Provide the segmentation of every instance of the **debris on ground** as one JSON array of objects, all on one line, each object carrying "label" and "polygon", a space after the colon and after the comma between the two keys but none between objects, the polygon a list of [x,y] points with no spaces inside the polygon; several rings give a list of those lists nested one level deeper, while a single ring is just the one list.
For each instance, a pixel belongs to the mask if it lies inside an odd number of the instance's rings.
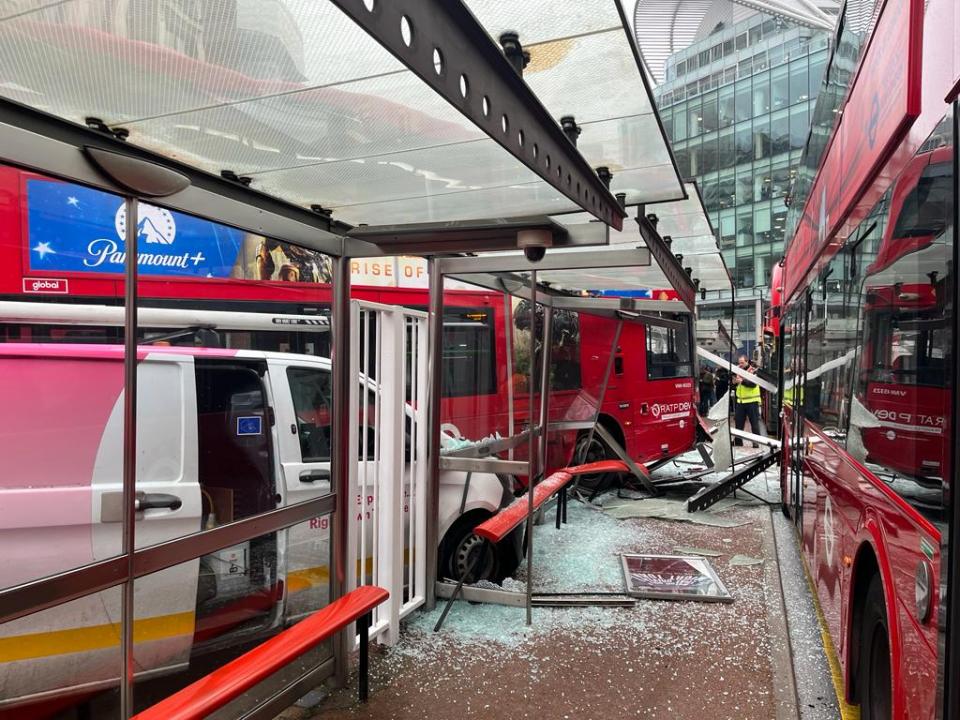
[{"label": "debris on ground", "polygon": [[722,500],[706,511],[688,512],[686,499],[660,497],[640,500],[617,500],[604,506],[604,511],[611,517],[622,520],[629,518],[652,518],[726,528],[737,527],[745,524],[749,524],[750,520],[719,516],[727,509],[740,503],[740,500]]},{"label": "debris on ground", "polygon": [[698,555],[706,557],[721,557],[724,553],[720,551],[703,548],[679,545],[673,548],[673,551],[678,554],[687,555]]}]

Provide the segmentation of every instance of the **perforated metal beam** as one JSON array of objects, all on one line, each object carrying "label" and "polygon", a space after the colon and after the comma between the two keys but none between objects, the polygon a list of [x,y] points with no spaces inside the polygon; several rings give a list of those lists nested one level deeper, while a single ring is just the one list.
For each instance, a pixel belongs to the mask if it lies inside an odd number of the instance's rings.
[{"label": "perforated metal beam", "polygon": [[650,253],[660,267],[666,277],[678,294],[680,298],[691,311],[695,310],[696,289],[691,277],[685,270],[657,231],[656,227],[645,215],[644,206],[640,205],[638,209],[637,222],[642,236]]},{"label": "perforated metal beam", "polygon": [[617,201],[506,58],[478,21],[460,0],[330,0],[426,83],[521,162],[584,210],[620,231],[625,213]]}]

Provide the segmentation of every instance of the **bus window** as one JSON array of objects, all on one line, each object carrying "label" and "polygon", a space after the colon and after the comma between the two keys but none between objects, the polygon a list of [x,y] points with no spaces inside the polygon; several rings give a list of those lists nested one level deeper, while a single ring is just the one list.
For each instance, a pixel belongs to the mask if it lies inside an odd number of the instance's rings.
[{"label": "bus window", "polygon": [[[579,313],[567,310],[554,310],[552,317],[552,331],[550,390],[555,391],[580,389],[582,383],[581,370],[581,321]],[[514,305],[513,313],[514,335],[514,374],[519,377],[515,387],[518,391],[527,391],[526,379],[520,379],[529,374],[531,346],[529,301],[517,300]],[[538,342],[535,354],[534,373],[534,383],[539,388],[541,364],[540,343]],[[537,338],[542,334],[543,308],[538,305],[537,319],[538,317]]]},{"label": "bus window", "polygon": [[861,339],[847,450],[903,498],[934,521],[941,518],[943,479],[949,476],[950,447],[949,434],[952,352],[952,281],[953,205],[949,195],[953,191],[952,164],[940,160],[951,155],[951,148],[929,142],[924,145],[881,201],[889,215],[888,221],[865,242],[856,267],[863,269],[859,283]]},{"label": "bus window", "polygon": [[681,330],[651,325],[646,325],[646,354],[648,379],[652,380],[681,377],[690,377],[692,373],[692,368],[689,336],[685,328]]},{"label": "bus window", "polygon": [[477,395],[490,395],[496,393],[496,365],[494,315],[490,308],[457,308],[456,310],[446,309],[444,315],[443,340],[443,397],[461,397]]}]

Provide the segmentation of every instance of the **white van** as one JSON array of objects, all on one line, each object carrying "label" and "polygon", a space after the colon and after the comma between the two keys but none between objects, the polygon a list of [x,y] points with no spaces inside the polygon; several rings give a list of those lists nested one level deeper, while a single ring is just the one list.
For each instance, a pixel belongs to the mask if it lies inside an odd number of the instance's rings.
[{"label": "white van", "polygon": [[[240,350],[140,346],[138,362],[137,500],[136,546],[140,548],[330,493],[330,364],[327,358]],[[115,556],[121,552],[122,500],[123,348],[114,345],[0,344],[0,547],[0,589]],[[183,669],[195,654],[271,631],[329,602],[329,518],[319,518],[139,579],[135,584],[135,663],[138,678]],[[117,587],[0,625],[0,709],[116,685],[119,669],[120,591]],[[514,499],[498,476],[474,473],[465,487],[465,473],[443,472],[441,480],[440,554],[462,551],[471,533],[457,518],[487,516]],[[514,560],[501,562],[500,575],[519,560],[519,543],[514,543]],[[352,508],[355,498],[346,498],[343,507]]]}]

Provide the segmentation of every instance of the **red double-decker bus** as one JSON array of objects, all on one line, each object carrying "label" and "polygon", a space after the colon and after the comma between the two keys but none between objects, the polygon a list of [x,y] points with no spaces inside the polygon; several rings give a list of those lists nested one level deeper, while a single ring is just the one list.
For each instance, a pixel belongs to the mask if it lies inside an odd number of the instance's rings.
[{"label": "red double-decker bus", "polygon": [[[875,6],[870,32],[858,32],[865,3],[849,3],[841,22],[826,82],[836,85],[817,102],[845,98],[831,113],[836,122],[813,177],[794,197],[792,234],[784,257],[778,331],[782,355],[783,508],[798,527],[802,552],[841,670],[845,703],[860,706],[860,718],[944,718],[943,680],[947,574],[944,565],[956,465],[953,453],[956,406],[953,381],[956,350],[955,209],[957,195],[955,117],[960,62],[954,0],[888,0]],[[842,64],[860,56],[854,74]]]}]

